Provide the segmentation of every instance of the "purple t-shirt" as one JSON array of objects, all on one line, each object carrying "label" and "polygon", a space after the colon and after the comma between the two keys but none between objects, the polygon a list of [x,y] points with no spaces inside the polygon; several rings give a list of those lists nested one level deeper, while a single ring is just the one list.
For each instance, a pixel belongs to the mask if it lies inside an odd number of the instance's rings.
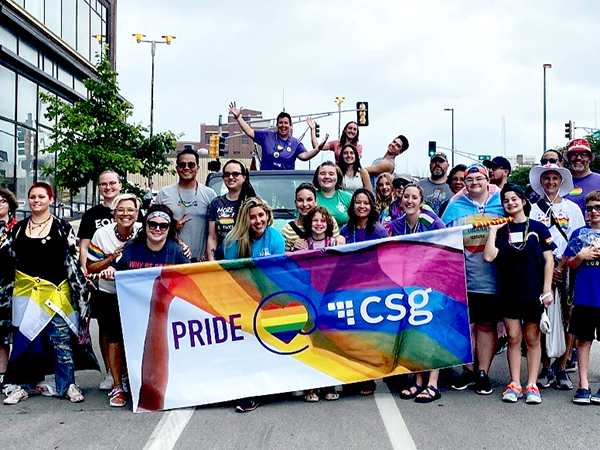
[{"label": "purple t-shirt", "polygon": [[595,190],[600,190],[600,174],[594,172],[582,178],[573,178],[574,189],[567,195],[563,197],[576,203],[580,207],[585,217],[585,197],[591,192]]},{"label": "purple t-shirt", "polygon": [[388,232],[380,223],[376,223],[374,230],[369,236],[366,229],[362,229],[354,228],[351,231],[348,227],[348,225],[344,225],[340,231],[340,234],[346,239],[346,243],[353,243],[366,241],[379,239],[388,237]]},{"label": "purple t-shirt", "polygon": [[281,139],[276,132],[269,130],[255,130],[254,133],[255,134],[254,141],[262,147],[262,151],[261,170],[294,170],[295,162],[296,157],[307,150],[299,140],[291,136],[285,140]]}]

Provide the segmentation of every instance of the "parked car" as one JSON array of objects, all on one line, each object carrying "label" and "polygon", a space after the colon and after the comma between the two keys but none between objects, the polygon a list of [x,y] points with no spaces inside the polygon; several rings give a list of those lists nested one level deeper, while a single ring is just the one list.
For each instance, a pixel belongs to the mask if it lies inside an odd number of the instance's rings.
[{"label": "parked car", "polygon": [[[300,184],[312,182],[314,171],[308,170],[295,170],[293,171],[251,171],[250,174],[251,183],[255,190],[258,196],[267,201],[273,209],[274,217],[274,227],[280,231],[285,224],[294,218],[295,208],[295,190]],[[219,196],[227,193],[227,188],[224,186],[221,172],[211,173],[207,179],[207,185],[215,191]]]}]

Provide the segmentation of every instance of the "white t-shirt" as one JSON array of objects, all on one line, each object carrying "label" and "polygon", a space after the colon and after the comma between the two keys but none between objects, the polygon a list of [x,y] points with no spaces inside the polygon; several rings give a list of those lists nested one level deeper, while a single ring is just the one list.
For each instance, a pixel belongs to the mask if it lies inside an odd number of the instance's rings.
[{"label": "white t-shirt", "polygon": [[[106,258],[108,254],[114,253],[116,249],[124,245],[125,243],[117,238],[115,231],[116,223],[103,226],[94,233],[88,251],[88,259],[93,262],[102,260]],[[101,291],[114,294],[116,291],[114,281],[111,280],[99,279],[99,288]],[[141,223],[136,222],[133,227],[130,239],[132,239],[137,235],[142,225]],[[120,260],[120,255],[119,257],[116,261]]]},{"label": "white t-shirt", "polygon": [[[550,207],[560,227],[566,234],[569,240],[573,231],[581,227],[585,226],[585,221],[582,213],[578,205],[571,201],[563,198],[560,203],[550,204]],[[533,204],[531,209],[530,218],[543,224],[549,228],[552,238],[557,247],[554,251],[554,255],[557,259],[561,258],[567,246],[567,242],[557,228],[551,224],[550,211],[548,211],[548,215],[544,214],[537,204]]]}]

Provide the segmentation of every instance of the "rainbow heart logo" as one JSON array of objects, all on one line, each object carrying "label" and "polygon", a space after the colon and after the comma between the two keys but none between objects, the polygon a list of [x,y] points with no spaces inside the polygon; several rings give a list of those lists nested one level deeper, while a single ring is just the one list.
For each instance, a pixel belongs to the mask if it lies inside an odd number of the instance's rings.
[{"label": "rainbow heart logo", "polygon": [[261,310],[261,315],[260,324],[263,329],[282,342],[288,344],[294,339],[307,324],[309,317],[308,312],[305,306],[298,302],[293,302],[288,304],[284,307],[273,303],[263,307]]}]

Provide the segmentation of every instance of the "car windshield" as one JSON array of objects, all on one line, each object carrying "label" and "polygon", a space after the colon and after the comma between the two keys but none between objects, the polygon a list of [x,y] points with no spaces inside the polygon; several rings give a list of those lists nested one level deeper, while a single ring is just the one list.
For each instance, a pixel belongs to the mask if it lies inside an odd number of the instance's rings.
[{"label": "car windshield", "polygon": [[[312,171],[268,171],[250,172],[251,183],[258,196],[267,201],[274,211],[295,211],[295,190],[301,183],[311,183],[313,176]],[[218,173],[215,175],[209,181],[209,186],[219,195],[223,195],[227,193],[227,189]]]}]

